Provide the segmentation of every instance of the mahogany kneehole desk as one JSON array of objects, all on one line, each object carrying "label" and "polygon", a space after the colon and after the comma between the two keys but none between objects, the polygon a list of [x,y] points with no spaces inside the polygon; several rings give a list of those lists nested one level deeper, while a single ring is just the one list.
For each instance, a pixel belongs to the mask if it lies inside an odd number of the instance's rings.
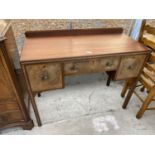
[{"label": "mahogany kneehole desk", "polygon": [[67,30],[41,31],[30,31],[25,33],[26,37],[20,60],[21,62],[22,70],[23,70],[29,94],[31,101],[37,120],[39,126],[41,126],[41,122],[40,118],[35,101],[34,97],[37,93],[48,90],[56,89],[64,87],[64,77],[71,75],[81,75],[79,74],[106,72],[111,76],[113,80],[120,80],[133,79],[133,83],[124,102],[128,102],[132,94],[139,76],[141,72],[145,62],[150,52],[148,49],[138,42],[134,41],[124,34],[122,28],[110,28],[106,29],[89,29]]}]

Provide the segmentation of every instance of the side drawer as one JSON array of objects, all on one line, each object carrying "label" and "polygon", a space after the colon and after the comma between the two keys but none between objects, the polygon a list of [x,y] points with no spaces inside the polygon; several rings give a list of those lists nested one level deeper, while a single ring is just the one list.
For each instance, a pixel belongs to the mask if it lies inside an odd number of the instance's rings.
[{"label": "side drawer", "polygon": [[5,113],[1,113],[0,116],[0,127],[6,124],[13,123],[24,120],[24,119],[20,111],[16,110],[18,111],[16,111]]},{"label": "side drawer", "polygon": [[118,69],[116,75],[115,79],[118,80],[132,78],[134,78],[138,76],[140,69],[141,69],[146,57],[146,55],[135,55],[133,56],[125,56],[121,58],[121,61]]},{"label": "side drawer", "polygon": [[61,88],[62,88],[62,69],[61,64],[57,63],[45,63],[43,64],[38,64],[28,65],[27,64],[26,69],[28,76],[32,91],[36,92],[48,90],[52,89]]}]

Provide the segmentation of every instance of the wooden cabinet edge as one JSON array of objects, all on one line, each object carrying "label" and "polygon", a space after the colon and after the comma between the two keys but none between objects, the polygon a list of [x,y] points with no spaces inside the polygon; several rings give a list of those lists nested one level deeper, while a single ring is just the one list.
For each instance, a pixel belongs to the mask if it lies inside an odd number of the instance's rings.
[{"label": "wooden cabinet edge", "polygon": [[20,127],[24,129],[25,130],[31,130],[34,126],[34,124],[32,120],[30,120],[26,122],[18,122],[5,125],[0,128],[0,131],[2,131],[8,128],[16,127]]},{"label": "wooden cabinet edge", "polygon": [[0,41],[0,46],[2,55],[2,59],[4,66],[5,69],[8,75],[8,77],[11,83],[13,91],[15,92],[15,97],[17,100],[16,104],[19,106],[21,114],[23,118],[23,119],[20,120],[15,123],[13,122],[9,122],[5,124],[1,124],[0,126],[0,130],[5,128],[14,127],[18,126],[23,128],[26,129],[30,129],[34,126],[33,122],[29,116],[28,112],[25,105],[24,99],[22,97],[21,90],[20,92],[20,87],[18,83],[16,74],[14,70],[15,69],[11,62],[10,62],[11,60],[9,58],[8,52],[5,45],[5,38],[2,38]]}]

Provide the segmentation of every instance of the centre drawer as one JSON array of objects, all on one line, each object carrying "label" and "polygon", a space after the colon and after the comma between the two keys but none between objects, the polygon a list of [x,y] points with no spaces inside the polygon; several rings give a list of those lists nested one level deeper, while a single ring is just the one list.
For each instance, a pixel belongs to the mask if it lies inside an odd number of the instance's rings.
[{"label": "centre drawer", "polygon": [[117,69],[119,62],[120,58],[118,57],[109,57],[105,58],[99,58],[95,60],[94,66],[94,70],[98,72],[109,71],[113,71]]},{"label": "centre drawer", "polygon": [[99,58],[87,60],[79,61],[81,60],[77,61],[73,61],[67,62],[64,64],[64,74],[67,75],[79,74],[90,73],[100,72],[116,70],[119,62],[119,57],[108,57],[106,58]]},{"label": "centre drawer", "polygon": [[27,64],[26,69],[28,76],[32,91],[35,92],[43,91],[53,89],[62,88],[62,83],[63,85],[62,78],[62,68],[60,63],[45,63],[41,64],[36,64],[28,65]]},{"label": "centre drawer", "polygon": [[80,61],[76,61],[66,62],[64,65],[64,74],[67,75],[82,74],[87,73],[91,73],[93,69],[93,61],[89,60],[84,60],[82,61],[78,60]]}]

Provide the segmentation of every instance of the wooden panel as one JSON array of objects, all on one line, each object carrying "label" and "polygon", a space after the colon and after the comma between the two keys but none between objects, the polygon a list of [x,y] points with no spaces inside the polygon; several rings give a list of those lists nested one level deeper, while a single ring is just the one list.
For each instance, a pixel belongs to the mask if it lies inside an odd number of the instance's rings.
[{"label": "wooden panel", "polygon": [[62,88],[62,71],[61,64],[55,63],[44,63],[46,64],[41,64],[27,65],[26,68],[29,79],[30,85],[31,85],[31,89],[35,92],[52,89],[61,88]]},{"label": "wooden panel", "polygon": [[5,45],[11,61],[14,65],[16,69],[19,68],[20,68],[19,58],[20,60],[19,55],[19,54],[16,43],[14,35],[12,28],[13,27],[9,27],[9,28],[5,35],[6,40],[5,41]]},{"label": "wooden panel", "polygon": [[91,73],[100,72],[116,70],[119,62],[119,57],[109,57],[107,58],[101,58],[88,60],[82,61],[76,61],[72,62],[74,61],[64,63],[64,74],[67,75],[72,75],[77,74],[75,75],[82,74]]},{"label": "wooden panel", "polygon": [[[63,59],[79,57],[87,57],[117,54],[125,54],[123,53],[129,54],[137,52],[146,52],[147,48],[141,44],[136,41],[133,40],[128,36],[121,33],[107,34],[95,34],[95,32],[91,35],[86,35],[83,31],[83,34],[79,35],[73,35],[71,30],[70,32],[69,30],[70,35],[65,36],[63,35],[58,36],[50,35],[52,36],[46,35],[42,37],[38,35],[37,37],[27,37],[25,40],[24,46],[21,55],[21,60],[22,62],[27,61],[40,60]],[[90,29],[89,31],[95,31]]]},{"label": "wooden panel", "polygon": [[8,102],[7,104],[7,101],[4,101],[4,104],[0,104],[0,113],[1,113],[13,110],[19,110],[19,107],[17,103],[15,102]]},{"label": "wooden panel", "polygon": [[121,79],[125,79],[137,77],[138,74],[144,62],[146,55],[136,55],[134,56],[126,56],[122,57],[121,62],[116,74],[116,78],[117,80]]},{"label": "wooden panel", "polygon": [[23,117],[20,111],[13,111],[15,112],[1,113],[0,114],[0,127],[6,124],[13,123],[20,121],[24,120],[23,119]]},{"label": "wooden panel", "polygon": [[116,56],[117,57],[111,57],[103,58],[99,58],[95,60],[94,68],[95,72],[111,71],[113,71],[117,69],[119,62],[120,58]]},{"label": "wooden panel", "polygon": [[5,35],[6,38],[5,43],[6,48],[10,56],[11,58],[13,53],[13,52],[16,48],[17,50],[16,42],[15,44],[15,39],[13,34],[12,27],[9,27],[9,28]]},{"label": "wooden panel", "polygon": [[[13,64],[13,60],[17,60],[18,59],[18,65],[19,63],[18,55],[17,47],[16,49],[16,44],[12,29],[9,23],[4,22],[5,24],[3,29],[0,33],[2,38],[1,37],[0,44],[0,129],[3,128],[17,126],[21,126],[26,129],[31,129],[33,126],[33,122],[31,121],[29,116],[26,110],[24,103],[23,99],[24,100],[22,92],[20,87],[20,83],[15,73],[15,68]],[[1,25],[1,21],[0,19],[0,23]],[[16,58],[18,58],[17,59],[13,59]]]},{"label": "wooden panel", "polygon": [[54,36],[64,36],[77,35],[75,36],[80,35],[86,35],[101,34],[116,34],[120,33],[119,34],[123,32],[123,28],[119,27],[114,27],[116,28],[99,28],[83,29],[75,29],[67,30],[69,29],[59,30],[44,30],[40,31],[42,30],[36,31],[29,31],[25,32],[26,37],[45,37],[49,36],[47,37]]},{"label": "wooden panel", "polygon": [[15,98],[15,94],[13,90],[11,82],[8,76],[8,74],[9,74],[4,66],[2,59],[2,52],[0,48],[0,100],[10,99],[11,100]]}]

